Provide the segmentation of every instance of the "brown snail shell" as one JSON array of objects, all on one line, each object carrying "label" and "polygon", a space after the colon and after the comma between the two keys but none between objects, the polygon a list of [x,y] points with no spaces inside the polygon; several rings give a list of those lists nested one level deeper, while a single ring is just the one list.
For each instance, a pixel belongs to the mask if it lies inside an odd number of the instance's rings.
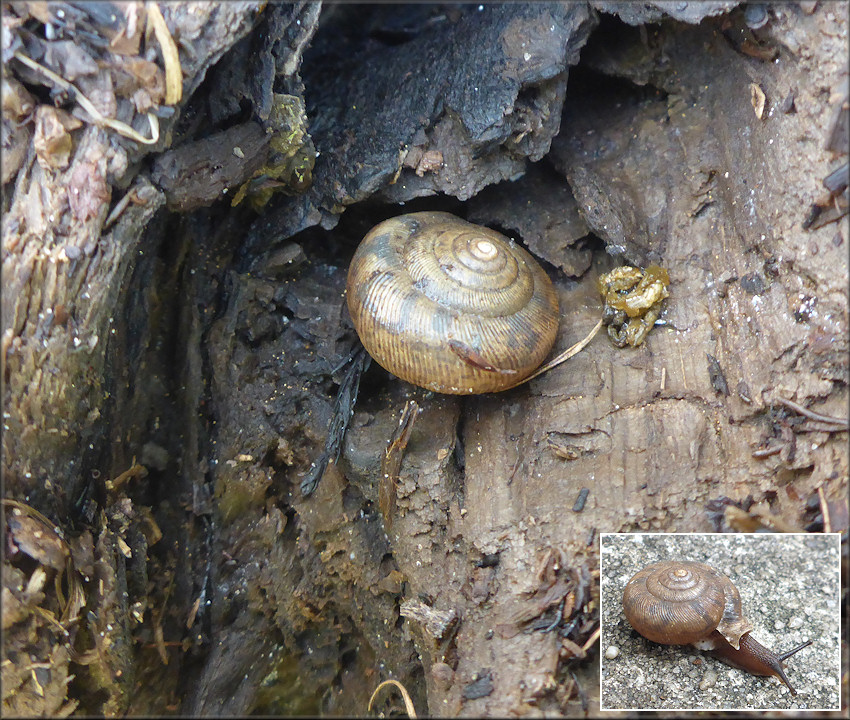
[{"label": "brown snail shell", "polygon": [[689,644],[706,637],[715,628],[737,649],[741,635],[753,629],[751,623],[743,617],[740,594],[729,578],[708,565],[687,561],[664,561],[649,566],[638,572],[629,582],[624,590],[623,605],[628,622],[645,638],[661,644]]},{"label": "brown snail shell", "polygon": [[558,327],[558,299],[548,276],[527,252],[501,234],[442,212],[422,212],[398,216],[378,224],[363,238],[351,262],[347,282],[347,301],[353,324],[366,350],[382,367],[406,381],[434,391],[451,394],[475,394],[508,389],[533,372],[542,363],[554,343]]},{"label": "brown snail shell", "polygon": [[702,563],[687,561],[662,561],[649,566],[635,574],[626,585],[623,595],[623,607],[627,620],[636,631],[649,640],[662,644],[690,644],[702,650],[706,650],[722,661],[756,675],[776,677],[796,695],[783,670],[783,661],[812,642],[807,642],[785,653],[777,654],[763,646],[750,636],[752,625],[743,615],[740,594],[730,579],[718,570]]}]

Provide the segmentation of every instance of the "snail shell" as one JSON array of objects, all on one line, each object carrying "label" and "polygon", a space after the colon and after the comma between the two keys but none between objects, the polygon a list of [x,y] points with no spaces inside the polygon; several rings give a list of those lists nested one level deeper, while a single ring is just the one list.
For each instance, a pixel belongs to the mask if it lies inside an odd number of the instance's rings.
[{"label": "snail shell", "polygon": [[743,617],[740,594],[729,578],[715,569],[702,563],[685,561],[664,561],[649,566],[638,572],[628,583],[624,591],[623,605],[627,620],[645,638],[661,644],[690,644],[704,638],[716,628],[734,648],[738,648],[741,636],[752,629],[751,623]]},{"label": "snail shell", "polygon": [[347,278],[347,302],[354,326],[366,350],[382,367],[406,381],[437,392],[453,394],[473,394],[503,390],[515,385],[540,365],[554,344],[558,327],[558,301],[549,277],[528,253],[501,234],[442,212],[422,212],[398,216],[378,224],[367,234],[355,252]]}]

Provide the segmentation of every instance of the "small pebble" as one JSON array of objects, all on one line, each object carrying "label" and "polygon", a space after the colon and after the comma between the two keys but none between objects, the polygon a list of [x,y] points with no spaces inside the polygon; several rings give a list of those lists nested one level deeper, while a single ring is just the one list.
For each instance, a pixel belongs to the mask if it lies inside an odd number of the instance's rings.
[{"label": "small pebble", "polygon": [[706,690],[715,686],[717,681],[717,675],[714,670],[708,669],[699,684],[700,690]]},{"label": "small pebble", "polygon": [[790,91],[781,102],[778,107],[779,111],[785,114],[790,114],[796,112],[795,101],[795,91]]},{"label": "small pebble", "polygon": [[749,3],[746,7],[744,13],[746,23],[749,28],[754,29],[759,29],[765,26],[768,21],[768,16],[767,9],[763,3]]},{"label": "small pebble", "polygon": [[795,629],[799,628],[803,626],[804,622],[803,618],[799,616],[795,616],[789,621],[788,626],[791,629]]},{"label": "small pebble", "polygon": [[619,648],[615,646],[609,646],[605,651],[605,658],[611,660],[615,659],[619,654]]},{"label": "small pebble", "polygon": [[760,275],[756,272],[752,272],[747,274],[740,278],[739,284],[744,291],[751,295],[759,295],[765,292],[766,286],[764,281]]},{"label": "small pebble", "polygon": [[454,672],[450,666],[441,662],[432,664],[431,674],[434,681],[438,688],[443,692],[447,691],[453,683],[454,677]]}]

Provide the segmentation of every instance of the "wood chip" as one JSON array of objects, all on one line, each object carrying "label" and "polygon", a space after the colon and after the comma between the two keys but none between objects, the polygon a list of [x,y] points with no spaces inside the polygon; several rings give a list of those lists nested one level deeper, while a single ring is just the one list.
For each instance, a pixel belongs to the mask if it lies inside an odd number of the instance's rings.
[{"label": "wood chip", "polygon": [[146,5],[148,21],[152,24],[154,33],[162,51],[165,68],[166,84],[166,91],[165,104],[174,105],[182,99],[182,73],[177,46],[156,3],[150,3]]},{"label": "wood chip", "polygon": [[766,97],[760,86],[755,83],[750,83],[751,98],[751,102],[757,118],[760,120],[763,118],[766,101]]},{"label": "wood chip", "polygon": [[397,427],[389,441],[381,462],[381,474],[379,482],[379,500],[378,504],[387,530],[392,528],[396,504],[396,486],[403,456],[411,435],[414,424],[419,412],[419,406],[415,401],[409,400],[405,405]]},{"label": "wood chip", "polygon": [[427,634],[436,640],[441,640],[455,627],[459,619],[457,612],[453,609],[443,611],[433,608],[418,600],[408,600],[401,603],[399,612],[401,616],[415,621],[421,625]]}]

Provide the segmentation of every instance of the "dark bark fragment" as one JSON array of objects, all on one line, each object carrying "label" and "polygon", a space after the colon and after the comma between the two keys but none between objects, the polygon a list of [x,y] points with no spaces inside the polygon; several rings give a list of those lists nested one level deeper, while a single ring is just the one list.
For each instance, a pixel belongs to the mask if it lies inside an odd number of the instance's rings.
[{"label": "dark bark fragment", "polygon": [[[399,201],[440,192],[466,200],[488,184],[521,175],[527,157],[535,161],[544,155],[558,127],[569,65],[574,63],[595,21],[585,5],[513,4],[484,6],[460,6],[428,23],[418,18],[415,32],[401,44],[391,45],[349,32],[364,25],[362,9],[340,7],[330,13],[304,62],[310,132],[319,151],[312,190],[302,197],[282,200],[252,230],[249,241],[254,248],[263,248],[271,239],[288,237],[320,219],[325,227],[332,227],[345,207],[379,193],[384,200]],[[405,168],[405,157],[412,147],[441,152],[442,164],[438,171],[420,174]],[[407,17],[408,9],[386,10],[390,18],[396,11]]]},{"label": "dark bark fragment", "polygon": [[724,14],[736,7],[740,3],[735,0],[720,0],[712,2],[686,2],[679,0],[654,0],[639,3],[604,0],[591,0],[591,6],[601,12],[614,14],[627,24],[635,26],[658,22],[668,17],[678,21],[693,24],[701,22],[704,18]]},{"label": "dark bark fragment", "polygon": [[151,177],[164,192],[169,209],[185,212],[209,205],[223,197],[230,189],[234,189],[250,178],[265,162],[268,155],[270,138],[259,124],[250,122],[245,124],[232,127],[201,140],[180,146],[159,156],[154,164]]}]

